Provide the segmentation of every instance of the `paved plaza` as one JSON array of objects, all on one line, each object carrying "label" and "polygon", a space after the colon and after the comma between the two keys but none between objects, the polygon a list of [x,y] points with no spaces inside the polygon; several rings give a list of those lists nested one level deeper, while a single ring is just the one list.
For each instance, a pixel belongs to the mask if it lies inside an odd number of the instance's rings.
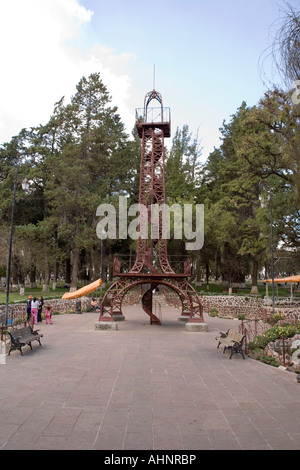
[{"label": "paved plaza", "polygon": [[111,450],[260,450],[300,450],[300,385],[293,374],[235,354],[231,361],[228,354],[217,348],[216,334],[231,327],[238,329],[238,321],[204,316],[209,328],[209,333],[185,332],[185,322],[178,321],[179,311],[167,306],[162,307],[162,325],[149,325],[149,318],[139,305],[123,308],[126,320],[118,323],[118,331],[95,330],[98,313],[91,313],[58,315],[53,317],[53,325],[42,324],[39,328],[44,335],[41,348],[36,341],[32,351],[26,345],[23,356],[17,351],[12,352],[5,365],[0,365],[0,449]]}]

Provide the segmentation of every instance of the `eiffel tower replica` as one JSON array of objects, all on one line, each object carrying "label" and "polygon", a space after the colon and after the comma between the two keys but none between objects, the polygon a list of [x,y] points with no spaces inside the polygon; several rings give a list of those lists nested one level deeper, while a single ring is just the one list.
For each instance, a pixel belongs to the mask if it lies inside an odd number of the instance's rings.
[{"label": "eiffel tower replica", "polygon": [[[162,217],[157,218],[156,239],[144,239],[139,235],[137,242],[137,251],[134,265],[125,272],[122,272],[120,259],[114,257],[114,263],[113,276],[115,280],[105,294],[101,303],[99,322],[108,320],[112,321],[124,319],[122,311],[122,302],[127,293],[132,289],[141,286],[142,296],[141,300],[144,311],[149,315],[151,324],[159,324],[162,322],[153,311],[152,295],[158,286],[165,286],[178,294],[181,301],[182,310],[180,319],[184,319],[191,323],[202,323],[206,332],[206,325],[203,318],[203,308],[199,296],[188,280],[191,276],[191,265],[188,259],[184,262],[183,272],[178,273],[173,270],[169,263],[167,249],[167,239],[163,238],[164,234]],[[164,108],[161,94],[154,90],[146,94],[144,101],[144,108],[136,109],[136,126],[138,134],[141,139],[141,159],[140,174],[139,203],[147,208],[148,220],[141,221],[139,234],[143,233],[141,224],[153,223],[152,204],[165,204],[165,174],[164,151],[164,138],[170,137],[170,108]],[[153,99],[159,103],[159,107],[152,108],[148,106]]]}]

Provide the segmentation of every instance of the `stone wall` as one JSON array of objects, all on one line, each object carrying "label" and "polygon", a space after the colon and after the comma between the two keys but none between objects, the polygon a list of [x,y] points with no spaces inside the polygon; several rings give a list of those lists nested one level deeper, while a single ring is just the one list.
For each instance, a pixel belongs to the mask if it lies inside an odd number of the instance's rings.
[{"label": "stone wall", "polygon": [[[215,313],[219,316],[229,318],[237,318],[239,314],[244,314],[247,319],[251,319],[262,318],[263,316],[272,314],[272,305],[266,303],[264,299],[255,297],[233,296],[201,296],[200,298],[202,302],[204,310],[208,314],[212,313],[212,309],[215,309]],[[275,312],[279,312],[283,314],[287,317],[292,317],[296,316],[300,319],[300,303],[293,305],[275,304]]]},{"label": "stone wall", "polygon": [[[263,298],[222,295],[212,296],[199,296],[205,312],[209,314],[215,309],[214,314],[221,317],[230,318],[237,318],[239,314],[244,314],[247,319],[261,318],[265,314],[272,314],[272,306],[266,306]],[[76,303],[78,300],[53,299],[48,301],[46,300],[44,305],[48,304],[52,306],[54,312],[64,313],[76,311]],[[9,318],[14,317],[22,317],[26,315],[26,303],[14,304],[9,305]],[[300,317],[300,306],[297,307],[293,306],[288,307],[281,305],[275,308],[276,312],[280,312],[287,316],[296,312]],[[139,292],[132,292],[132,294],[124,297],[124,305],[132,304],[136,303],[140,300],[140,296]],[[178,308],[182,305],[177,294],[171,293],[167,297],[168,302]],[[81,307],[84,312],[89,309],[91,299],[88,297],[81,297]],[[5,312],[5,306],[0,306],[0,324]]]},{"label": "stone wall", "polygon": [[[54,312],[65,313],[69,312],[71,313],[76,311],[76,302],[81,299],[81,309],[84,311],[89,308],[91,299],[87,297],[83,297],[80,299],[72,299],[68,300],[64,299],[53,299],[44,301],[44,310],[46,305],[50,305]],[[22,318],[26,317],[26,303],[18,303],[16,304],[10,304],[8,308],[8,318]],[[5,305],[0,306],[0,323],[4,322],[5,310]]]},{"label": "stone wall", "polygon": [[[272,305],[266,305],[265,300],[259,297],[236,296],[222,295],[211,295],[207,296],[199,296],[205,313],[227,318],[236,318],[241,314],[245,315],[246,318],[250,320],[252,319],[261,318],[265,315],[270,315],[272,312]],[[280,312],[287,316],[295,313],[300,317],[300,303],[298,306],[294,305],[289,306],[285,305],[275,305],[275,311]],[[167,299],[168,303],[179,309],[181,308],[181,303],[178,295],[172,292],[167,292]]]},{"label": "stone wall", "polygon": [[219,316],[230,318],[237,318],[238,314],[243,314],[250,319],[256,317],[260,315],[264,306],[263,299],[254,297],[231,296],[228,295],[224,296],[200,296],[205,313],[211,313],[212,309],[215,309],[215,313]]}]

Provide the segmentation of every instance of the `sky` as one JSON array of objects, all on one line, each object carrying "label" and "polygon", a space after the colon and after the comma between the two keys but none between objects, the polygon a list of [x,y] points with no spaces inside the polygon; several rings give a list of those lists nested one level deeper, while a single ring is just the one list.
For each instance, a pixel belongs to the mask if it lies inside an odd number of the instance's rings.
[{"label": "sky", "polygon": [[[271,46],[283,14],[284,0],[156,0],[150,1],[132,0],[33,0],[0,0],[0,144],[7,142],[23,128],[28,128],[47,123],[53,112],[54,104],[64,96],[66,104],[76,92],[76,85],[83,76],[98,72],[107,88],[127,130],[130,135],[135,123],[135,108],[143,107],[144,95],[154,88],[162,94],[163,105],[171,109],[171,138],[164,141],[169,146],[176,130],[186,124],[194,137],[197,132],[203,148],[202,161],[221,144],[219,130],[225,119],[227,123],[244,100],[249,107],[255,105],[273,83],[281,84],[270,59],[266,61],[263,76],[259,66],[261,54]],[[293,7],[299,8],[299,0],[288,0]]]}]

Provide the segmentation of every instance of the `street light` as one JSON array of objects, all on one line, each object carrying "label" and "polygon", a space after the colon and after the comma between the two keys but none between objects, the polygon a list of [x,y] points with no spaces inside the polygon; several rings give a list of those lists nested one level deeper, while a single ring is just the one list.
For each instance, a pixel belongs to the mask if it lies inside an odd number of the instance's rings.
[{"label": "street light", "polygon": [[[269,198],[270,219],[270,237],[271,259],[271,269],[272,291],[272,313],[274,314],[275,303],[274,288],[274,252],[273,231],[273,213],[272,200],[273,194],[271,189],[267,187],[266,189],[267,189],[269,196],[268,200]],[[262,203],[262,207],[267,208],[267,200],[263,198]],[[266,282],[266,295],[268,298],[268,285]]]},{"label": "street light", "polygon": [[29,187],[29,182],[27,178],[25,178],[22,182],[22,188],[25,192],[28,191]]},{"label": "street light", "polygon": [[[18,167],[16,167],[14,184],[13,197],[12,211],[11,218],[11,227],[10,232],[9,251],[8,264],[7,273],[7,285],[6,298],[5,321],[5,329],[7,328],[8,320],[8,316],[9,294],[10,285],[11,265],[12,242],[12,241],[14,221],[15,203],[17,185]],[[26,192],[29,188],[29,183],[26,177],[22,182],[22,189]]]},{"label": "street light", "polygon": [[274,255],[273,236],[273,222],[272,203],[272,192],[270,192],[270,216],[271,236],[271,268],[272,288],[272,312],[274,316],[274,314],[274,268]]},{"label": "street light", "polygon": [[102,303],[103,291],[103,240],[101,237],[100,254],[100,277],[102,281],[100,288],[100,295],[101,301]]}]

